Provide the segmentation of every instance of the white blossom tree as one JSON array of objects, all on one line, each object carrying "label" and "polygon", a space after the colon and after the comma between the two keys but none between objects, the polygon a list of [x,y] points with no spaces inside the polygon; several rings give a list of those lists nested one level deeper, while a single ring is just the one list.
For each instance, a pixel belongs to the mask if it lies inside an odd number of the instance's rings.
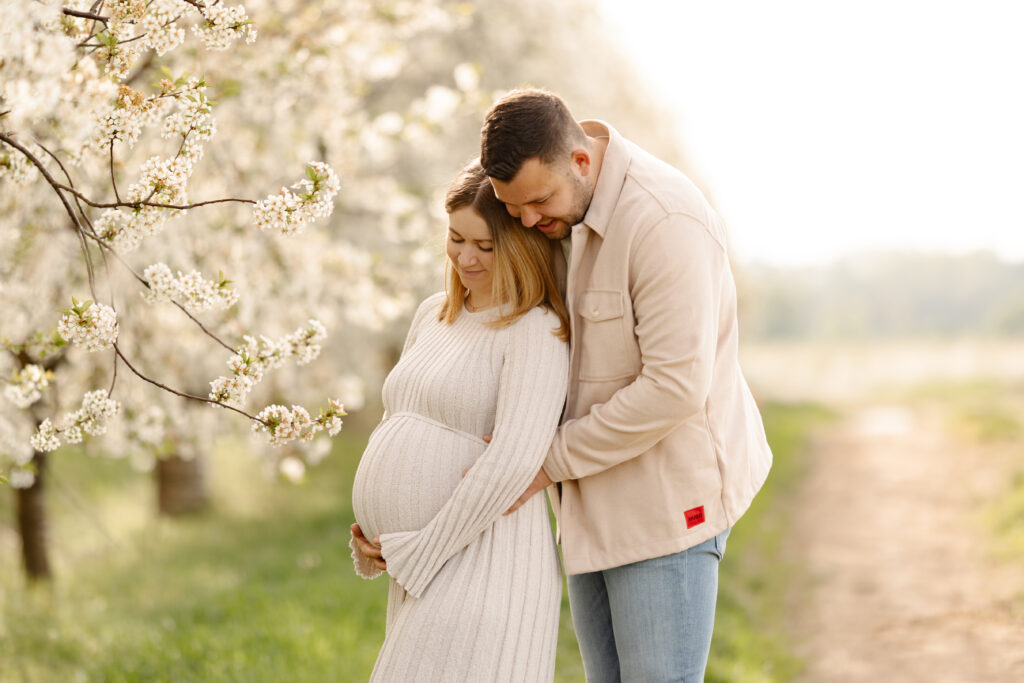
[{"label": "white blossom tree", "polygon": [[[364,128],[358,91],[390,75],[376,56],[394,42],[395,28],[412,33],[453,26],[438,3],[402,4],[386,16],[372,2],[346,2],[345,22],[322,23],[307,13],[319,3],[249,3],[269,18],[270,45],[257,52],[238,47],[257,38],[246,9],[213,1],[5,2],[0,39],[0,288],[12,311],[2,322],[7,404],[0,418],[0,474],[18,489],[19,521],[29,576],[47,576],[42,490],[47,451],[107,432],[110,419],[123,411],[132,418],[119,429],[120,436],[156,446],[170,438],[208,441],[211,429],[195,429],[194,410],[166,397],[220,407],[243,417],[273,445],[305,441],[321,430],[337,433],[345,409],[332,398],[315,418],[300,404],[270,403],[258,411],[247,407],[258,384],[286,362],[307,363],[319,356],[326,327],[315,318],[303,323],[302,305],[313,303],[330,273],[339,275],[338,288],[351,294],[320,299],[314,307],[332,312],[330,323],[356,319],[369,326],[397,316],[412,302],[400,297],[381,307],[366,301],[385,289],[373,283],[371,257],[363,250],[325,237],[295,240],[311,222],[331,215],[340,183],[333,167],[319,160],[306,164],[306,177],[259,201],[234,196],[234,189],[279,180],[300,154],[323,159],[330,153],[352,167],[353,150],[375,142],[351,139]],[[210,63],[233,133],[224,147],[210,146],[217,128],[208,77],[186,75]],[[407,122],[398,113],[375,123],[374,136],[399,136]],[[292,66],[296,53],[312,47],[321,63],[317,72]],[[314,393],[284,381],[263,383],[274,397]],[[283,472],[301,477],[302,461],[278,458],[273,461]],[[119,372],[135,375],[141,382],[119,382]],[[291,25],[297,16],[306,23],[304,33]],[[333,128],[309,139],[328,120]],[[339,315],[338,303],[358,303]],[[381,197],[381,205],[395,207],[393,197]],[[280,108],[286,100],[308,108]],[[190,199],[192,188],[200,188],[201,200]],[[338,150],[327,150],[326,132]]]}]

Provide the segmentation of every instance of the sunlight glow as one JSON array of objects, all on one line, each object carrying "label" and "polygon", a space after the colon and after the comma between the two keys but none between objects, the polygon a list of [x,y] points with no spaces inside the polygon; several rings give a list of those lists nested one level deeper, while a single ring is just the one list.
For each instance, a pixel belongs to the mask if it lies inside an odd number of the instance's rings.
[{"label": "sunlight glow", "polygon": [[680,132],[694,173],[730,226],[732,247],[739,260],[788,265],[823,263],[853,252],[881,249],[907,249],[958,253],[985,249],[1011,260],[1024,259],[1024,93],[1022,86],[1024,5],[1016,2],[929,2],[905,0],[831,3],[804,0],[717,2],[637,0],[602,0],[601,7],[653,92],[678,112]]}]

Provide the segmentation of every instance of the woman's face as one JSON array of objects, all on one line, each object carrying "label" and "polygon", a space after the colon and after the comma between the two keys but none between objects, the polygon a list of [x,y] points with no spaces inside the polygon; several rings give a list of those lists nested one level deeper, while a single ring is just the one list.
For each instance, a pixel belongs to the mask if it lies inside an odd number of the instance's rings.
[{"label": "woman's face", "polygon": [[473,304],[478,306],[490,304],[493,258],[493,244],[491,232],[485,220],[470,207],[462,207],[449,214],[449,227],[446,248],[447,255],[465,287],[473,294]]}]

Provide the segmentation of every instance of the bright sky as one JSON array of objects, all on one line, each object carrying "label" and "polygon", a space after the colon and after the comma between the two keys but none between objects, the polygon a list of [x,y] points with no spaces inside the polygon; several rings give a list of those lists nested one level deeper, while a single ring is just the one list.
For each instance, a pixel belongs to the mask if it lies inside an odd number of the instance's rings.
[{"label": "bright sky", "polygon": [[1010,260],[1024,260],[1024,1],[870,0],[854,2],[799,0],[600,0],[626,47],[653,87],[677,112],[684,145],[711,199],[729,225],[733,250],[741,261],[758,260],[780,265],[819,264],[851,251],[898,248],[953,252],[989,249]]}]

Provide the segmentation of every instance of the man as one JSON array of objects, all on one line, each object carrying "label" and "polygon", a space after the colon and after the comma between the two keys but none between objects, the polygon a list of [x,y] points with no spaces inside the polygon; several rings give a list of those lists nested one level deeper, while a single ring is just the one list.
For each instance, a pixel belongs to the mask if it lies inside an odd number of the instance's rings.
[{"label": "man", "polygon": [[570,383],[563,420],[541,471],[516,506],[549,484],[558,521],[573,618],[588,681],[702,681],[712,634],[720,563],[729,531],[765,481],[772,462],[761,419],[737,361],[736,294],[721,220],[689,178],[621,137],[610,125],[594,120],[577,123],[560,97],[544,91],[528,89],[509,92],[487,114],[482,132],[481,163],[509,213],[553,240],[562,240],[568,263],[566,296],[571,322]]}]

